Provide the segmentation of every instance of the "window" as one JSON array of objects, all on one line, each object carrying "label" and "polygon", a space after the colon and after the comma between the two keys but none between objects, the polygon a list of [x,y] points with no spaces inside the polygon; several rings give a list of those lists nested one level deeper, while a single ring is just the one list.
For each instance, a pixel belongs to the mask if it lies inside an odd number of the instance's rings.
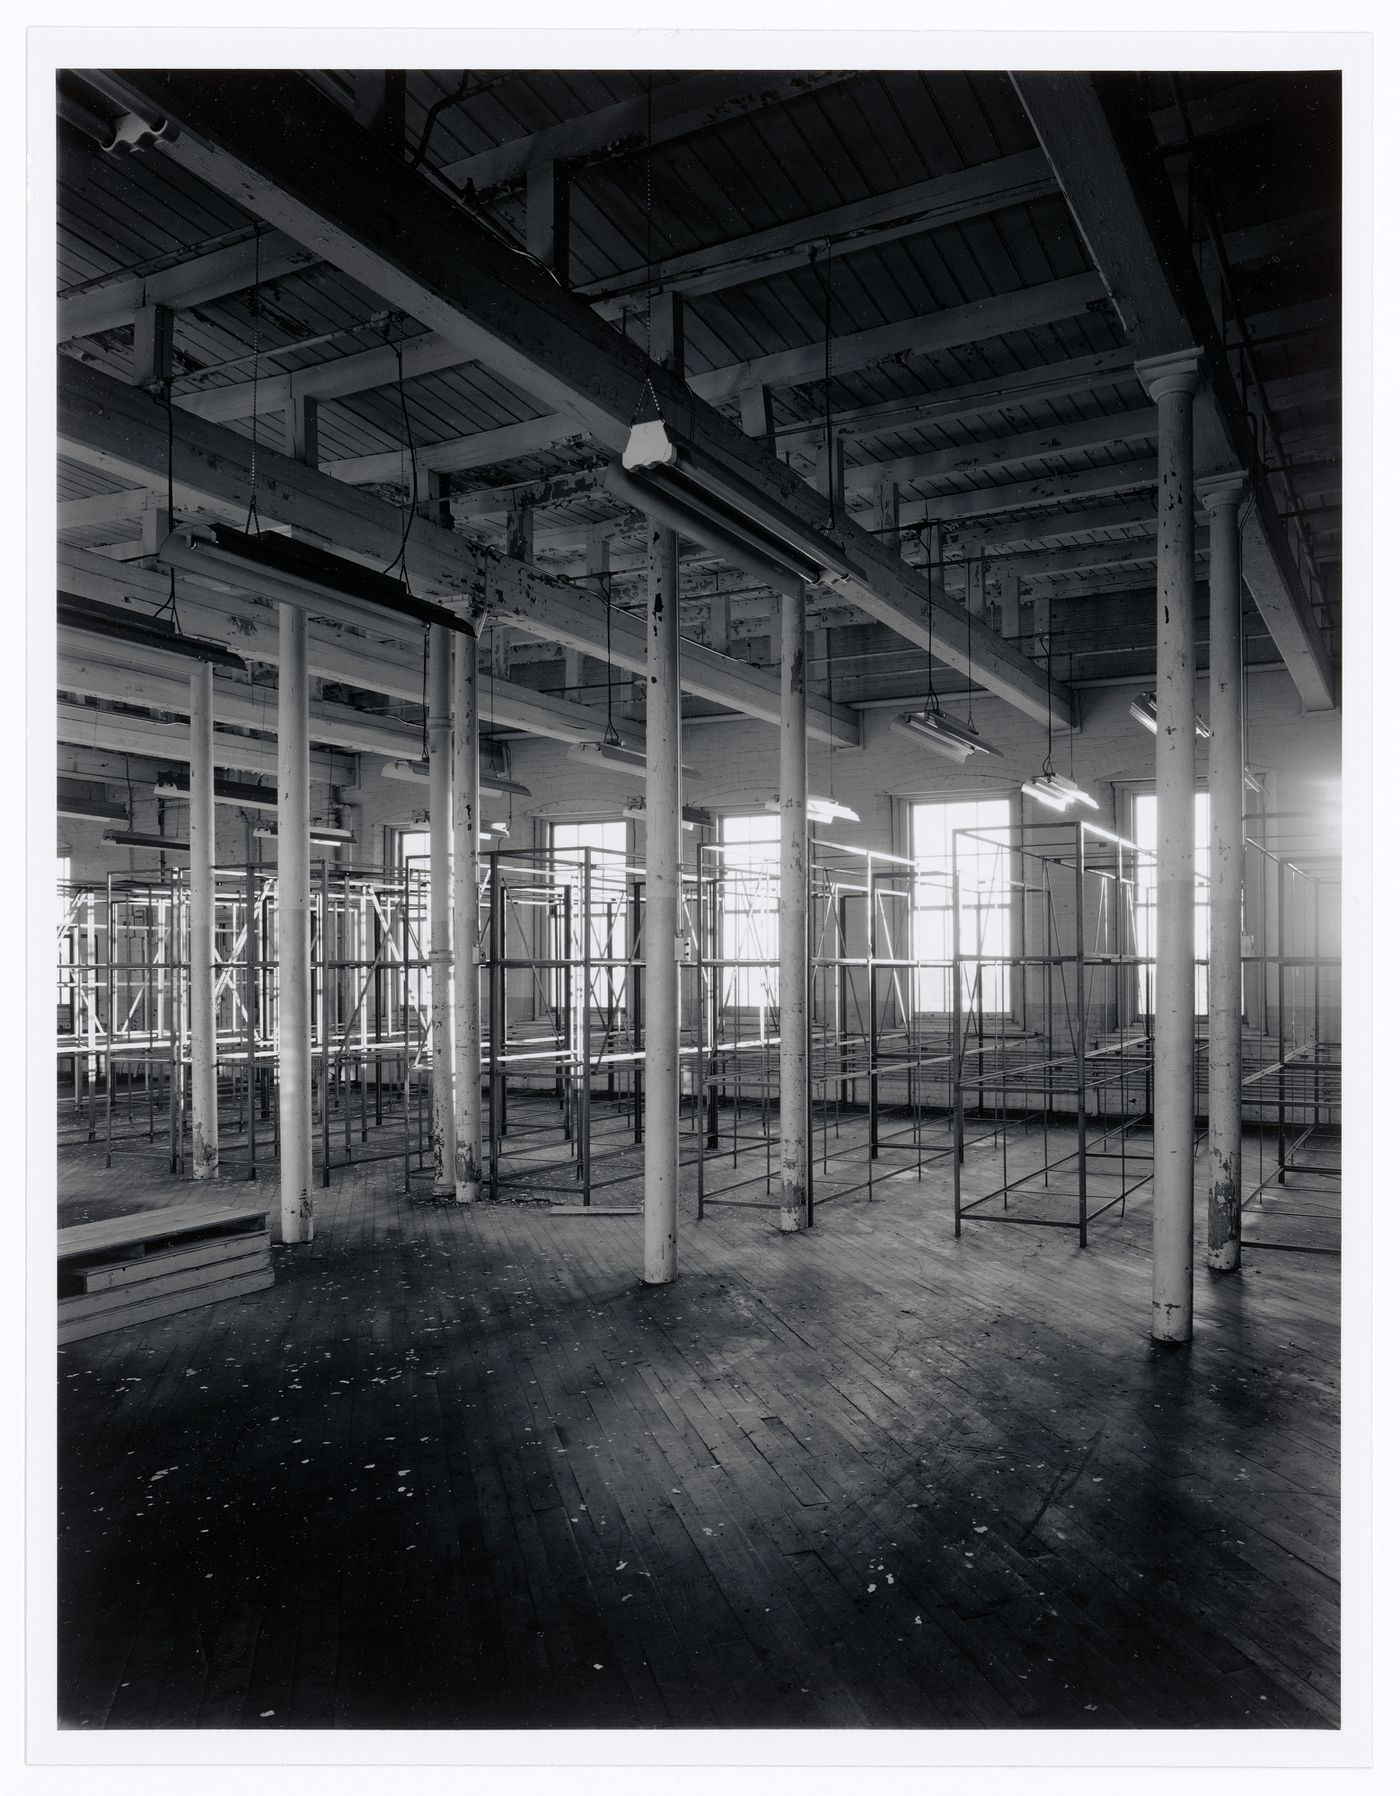
[{"label": "window", "polygon": [[568,852],[587,848],[605,850],[618,854],[626,854],[626,822],[615,820],[568,823],[554,823],[551,827],[552,848],[557,852]]},{"label": "window", "polygon": [[[551,824],[550,838],[559,878],[567,881],[572,892],[574,953],[580,955],[582,946],[578,920],[584,900],[584,850],[596,850],[588,870],[589,952],[593,963],[592,1002],[596,1011],[614,1016],[627,1010],[627,960],[629,952],[629,895],[626,871],[627,825],[623,819]],[[563,913],[556,915],[554,958],[561,958]],[[556,978],[556,1004],[562,1003],[562,982]]]},{"label": "window", "polygon": [[[1209,889],[1210,793],[1197,792],[1194,811],[1196,888],[1194,899],[1194,1009],[1197,1016],[1206,1014],[1209,942]],[[1135,882],[1134,915],[1138,952],[1147,956],[1155,964],[1139,968],[1139,1007],[1142,1015],[1150,1014],[1153,1007],[1148,974],[1155,973],[1157,872],[1155,860],[1139,863]],[[1155,793],[1138,793],[1133,798],[1133,838],[1139,847],[1156,852],[1157,839],[1157,799]]]},{"label": "window", "polygon": [[[968,960],[963,967],[963,1005],[975,1005],[979,997],[984,1014],[1004,1014],[1009,1008],[1009,970],[1004,958],[1010,954],[1010,801],[1004,798],[913,803],[910,814],[910,853],[919,868],[912,919],[911,955],[918,961],[951,962],[955,951],[952,887],[953,858],[956,845],[960,898],[956,947]],[[952,1010],[951,969],[932,965],[919,973],[917,1000],[920,1011],[946,1014]],[[987,832],[982,839],[958,838],[956,832],[971,829]]]},{"label": "window", "polygon": [[757,815],[724,817],[721,821],[721,844],[724,872],[721,901],[721,957],[726,964],[722,1001],[748,1009],[776,1008],[778,1001],[778,884],[777,863],[781,821],[777,814],[765,812]]},{"label": "window", "polygon": [[408,979],[408,998],[425,1027],[431,1004],[431,979],[428,961],[430,949],[430,889],[429,876],[430,832],[426,829],[395,829],[394,850],[397,868],[409,870],[406,899],[407,953],[410,964]]},{"label": "window", "polygon": [[71,879],[71,857],[59,854],[56,867],[56,917],[58,980],[58,1027],[60,1033],[71,1033],[74,1028],[74,984],[71,970],[76,960],[76,946],[70,920],[69,890]]}]

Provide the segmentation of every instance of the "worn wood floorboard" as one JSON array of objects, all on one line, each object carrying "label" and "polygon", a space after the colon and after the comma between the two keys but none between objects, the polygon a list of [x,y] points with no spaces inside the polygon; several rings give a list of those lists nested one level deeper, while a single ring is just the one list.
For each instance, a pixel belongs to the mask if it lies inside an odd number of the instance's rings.
[{"label": "worn wood floorboard", "polygon": [[[410,1202],[394,1162],[341,1169],[317,1195],[317,1239],[274,1251],[274,1288],[68,1347],[59,1355],[59,1719],[68,1728],[1336,1727],[1339,1717],[1338,1258],[1261,1249],[1234,1280],[1197,1273],[1197,1339],[1179,1352],[1149,1342],[1150,1194],[1092,1225],[1087,1251],[1066,1231],[972,1224],[954,1241],[947,1161],[820,1208],[810,1236],[780,1236],[772,1210],[719,1207],[681,1224],[679,1282],[643,1288],[639,1216],[552,1216],[529,1202],[461,1209]],[[78,1145],[60,1156],[61,1224],[191,1201],[191,1185],[135,1152],[104,1173],[100,1149]],[[275,1193],[267,1166],[260,1182],[219,1181],[214,1202]],[[850,1164],[833,1153],[825,1188],[850,1180]],[[636,1182],[609,1191],[608,1202],[636,1201]]]}]

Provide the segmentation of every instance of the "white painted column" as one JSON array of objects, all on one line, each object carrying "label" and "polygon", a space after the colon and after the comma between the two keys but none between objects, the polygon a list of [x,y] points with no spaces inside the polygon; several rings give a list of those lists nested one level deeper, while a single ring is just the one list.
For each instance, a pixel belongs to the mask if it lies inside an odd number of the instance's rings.
[{"label": "white painted column", "polygon": [[430,629],[428,696],[430,898],[430,941],[429,954],[433,1059],[431,1129],[434,1197],[449,1197],[455,1192],[455,1123],[452,1066],[451,935],[452,899],[452,752],[451,727],[452,635],[446,626],[434,625]]},{"label": "white painted column", "polygon": [[1195,754],[1193,402],[1199,352],[1190,350],[1138,363],[1137,373],[1158,409],[1156,765],[1157,831],[1157,921],[1153,1077],[1153,1338],[1183,1344],[1192,1334],[1194,1199],[1194,933],[1193,922]]},{"label": "white painted column", "polygon": [[780,853],[779,922],[780,1084],[781,1173],[779,1223],[783,1232],[802,1230],[807,1224],[809,1153],[808,935],[809,861],[807,810],[807,694],[805,597],[800,589],[782,592],[779,599],[781,677],[779,763]]},{"label": "white painted column", "polygon": [[454,868],[453,891],[454,1039],[456,1079],[455,1188],[458,1203],[473,1203],[480,1197],[482,1180],[482,1113],[480,1067],[480,990],[478,944],[478,908],[480,800],[478,640],[474,634],[457,636],[453,716],[453,810]]},{"label": "white painted column", "polygon": [[649,524],[647,593],[646,816],[644,1120],[643,1279],[648,1284],[668,1283],[676,1278],[679,1169],[679,989],[678,934],[681,924],[681,819],[678,559],[676,533],[654,523]]},{"label": "white painted column", "polygon": [[192,1177],[207,1180],[218,1175],[217,1050],[215,1027],[215,817],[213,751],[213,687],[211,665],[201,661],[190,673],[189,841],[190,845],[190,1018]]},{"label": "white painted column", "polygon": [[1209,1180],[1207,1262],[1212,1272],[1236,1272],[1240,1264],[1242,1140],[1242,940],[1244,837],[1243,683],[1240,617],[1239,509],[1247,486],[1243,474],[1229,472],[1197,484],[1210,524],[1210,591],[1209,646],[1211,736],[1209,766],[1211,832],[1209,970]]},{"label": "white painted column", "polygon": [[278,1047],[280,1138],[280,1193],[279,1238],[285,1243],[310,1242],[314,1232],[312,1189],[309,764],[306,611],[284,603],[279,608],[278,731]]}]

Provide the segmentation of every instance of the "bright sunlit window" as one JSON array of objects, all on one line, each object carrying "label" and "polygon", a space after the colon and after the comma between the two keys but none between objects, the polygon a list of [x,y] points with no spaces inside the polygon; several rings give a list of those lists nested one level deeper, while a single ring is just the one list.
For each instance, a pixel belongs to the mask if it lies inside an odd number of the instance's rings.
[{"label": "bright sunlit window", "polygon": [[[1209,951],[1209,885],[1210,795],[1204,791],[1196,793],[1194,817],[1195,843],[1194,863],[1197,880],[1194,903],[1194,1009],[1197,1017],[1207,1013],[1207,963]],[[1134,908],[1138,953],[1146,955],[1153,965],[1139,967],[1139,1012],[1149,1016],[1154,1008],[1150,975],[1155,975],[1157,874],[1155,860],[1139,864],[1135,881]],[[1133,799],[1133,839],[1141,848],[1155,851],[1157,843],[1157,799],[1155,793],[1138,793]]]},{"label": "bright sunlit window", "polygon": [[721,821],[721,844],[726,875],[722,890],[721,953],[726,964],[724,1000],[744,1008],[775,1008],[778,1002],[778,858],[781,818],[768,812],[753,815],[724,817]]},{"label": "bright sunlit window", "polygon": [[[915,892],[911,949],[916,960],[951,962],[955,949],[951,878],[956,847],[960,899],[956,944],[964,956],[963,1005],[977,1003],[979,974],[982,1012],[1002,1015],[1008,1010],[1008,969],[1003,958],[1010,953],[1010,800],[997,798],[914,803],[910,815],[910,853],[921,869]],[[945,1014],[952,1010],[951,969],[931,965],[918,977],[918,1004],[921,1011]],[[963,829],[984,832],[981,837],[958,837]]]},{"label": "bright sunlit window", "polygon": [[[584,850],[598,851],[589,870],[588,924],[593,972],[592,1003],[600,1013],[625,1011],[627,1003],[627,968],[621,964],[628,956],[628,895],[625,865],[628,826],[622,818],[579,822],[559,822],[551,825],[551,844],[556,857],[555,875],[567,878],[573,890],[572,906],[581,907],[584,901]],[[563,917],[556,916],[556,942],[562,947]],[[561,982],[555,1002],[563,1002]],[[575,924],[576,953],[578,938]]]}]

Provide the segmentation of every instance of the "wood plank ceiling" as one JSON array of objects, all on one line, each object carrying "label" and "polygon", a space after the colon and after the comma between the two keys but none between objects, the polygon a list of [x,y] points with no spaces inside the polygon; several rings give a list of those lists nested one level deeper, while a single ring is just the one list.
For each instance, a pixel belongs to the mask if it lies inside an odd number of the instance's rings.
[{"label": "wood plank ceiling", "polygon": [[[720,412],[740,423],[753,378],[769,378],[773,442],[781,459],[813,482],[824,477],[829,429],[844,453],[847,512],[866,528],[881,528],[897,481],[900,554],[921,569],[935,540],[947,592],[960,600],[972,576],[1004,634],[1034,659],[1050,603],[1061,673],[1080,679],[1150,672],[1154,433],[1122,322],[1011,77],[997,72],[791,75],[410,71],[398,85],[341,72],[303,77],[362,118],[440,189],[461,190],[470,215],[523,254],[553,255],[559,276],[636,345],[653,344],[668,292],[683,293],[685,375]],[[459,532],[503,549],[511,502],[529,504],[537,565],[575,579],[607,538],[617,604],[636,603],[641,519],[601,488],[602,449],[483,363],[443,347],[354,278],[308,255],[158,150],[114,157],[65,120],[60,125],[58,253],[61,353],[124,380],[132,378],[132,298],[173,296],[175,404],[280,449],[288,393],[318,393],[320,467],[399,505],[435,465]],[[1307,607],[1333,660],[1340,630],[1340,80],[1331,74],[1214,74],[1132,78],[1233,374]],[[829,628],[836,698],[852,702],[920,687],[919,649],[825,590],[812,620]],[[684,551],[689,635],[763,665],[770,658],[770,596],[693,544]],[[59,463],[60,541],[125,561],[140,552],[145,492],[66,458]],[[563,650],[511,632],[510,678],[543,690],[565,686]],[[1251,658],[1278,658],[1250,606]],[[60,91],[92,98],[79,77],[63,77]]]}]

